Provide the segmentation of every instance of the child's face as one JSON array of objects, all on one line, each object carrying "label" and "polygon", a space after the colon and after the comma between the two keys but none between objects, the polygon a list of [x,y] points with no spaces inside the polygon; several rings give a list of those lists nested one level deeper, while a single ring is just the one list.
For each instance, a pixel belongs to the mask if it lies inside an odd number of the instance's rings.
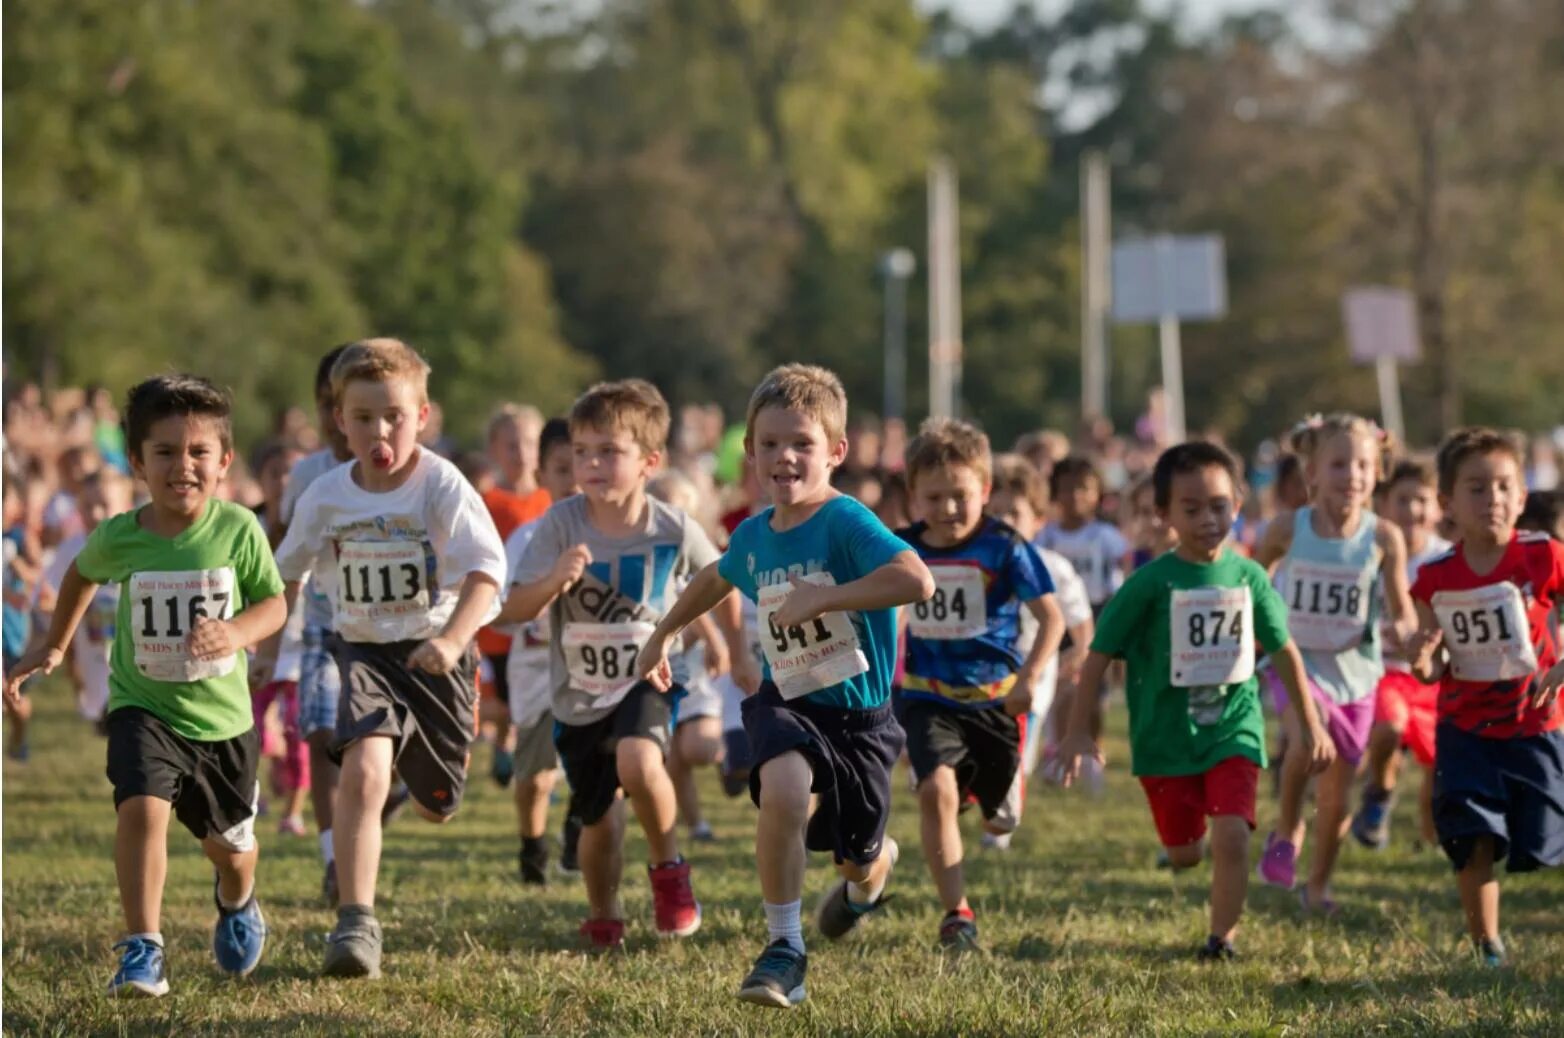
[{"label": "child's face", "polygon": [[1408,540],[1420,543],[1438,524],[1441,514],[1435,490],[1416,479],[1409,478],[1400,480],[1390,486],[1385,494],[1384,507],[1384,517],[1399,525]]},{"label": "child's face", "polygon": [[934,542],[941,544],[955,544],[971,535],[981,522],[989,487],[974,468],[964,465],[951,465],[925,470],[917,473],[912,485],[912,510],[914,517],[925,522]]},{"label": "child's face", "polygon": [[276,503],[280,502],[286,490],[292,465],[296,459],[292,452],[282,451],[272,455],[257,473],[256,478],[264,499],[267,503]]},{"label": "child's face", "polygon": [[1090,474],[1066,476],[1060,481],[1059,496],[1059,505],[1062,518],[1071,523],[1079,523],[1087,521],[1095,517],[1101,494],[1100,485],[1096,477]]},{"label": "child's face", "polygon": [[986,510],[988,514],[1016,529],[1024,538],[1031,540],[1036,534],[1039,523],[1037,514],[1025,496],[1003,489],[991,490]]},{"label": "child's face", "polygon": [[1308,481],[1323,506],[1344,509],[1361,508],[1370,498],[1378,471],[1379,445],[1369,437],[1342,432],[1321,443],[1306,466]]},{"label": "child's face", "polygon": [[333,393],[328,385],[316,398],[317,412],[317,424],[329,448],[339,457],[351,453],[344,435],[336,418],[336,411]]},{"label": "child's face", "polygon": [[574,495],[579,491],[576,481],[574,469],[574,460],[571,444],[567,441],[554,443],[542,459],[538,474],[538,484],[548,492],[553,501],[558,501]]},{"label": "child's face", "polygon": [[514,487],[526,483],[526,474],[535,471],[539,466],[538,441],[541,430],[535,422],[519,419],[508,419],[496,425],[489,441],[489,454],[506,485]]},{"label": "child's face", "polygon": [[1162,520],[1179,535],[1179,545],[1199,554],[1213,556],[1229,535],[1240,504],[1232,479],[1226,469],[1219,465],[1208,465],[1192,472],[1175,473],[1171,483],[1168,508],[1161,513]]},{"label": "child's face", "polygon": [[829,497],[831,471],[845,460],[847,449],[845,437],[834,443],[829,441],[819,420],[801,412],[780,407],[766,407],[757,412],[747,451],[753,458],[763,495],[779,508],[817,503]]},{"label": "child's face", "polygon": [[86,532],[90,533],[104,520],[127,510],[129,504],[124,481],[100,475],[99,479],[84,483],[77,495],[77,507]]},{"label": "child's face", "polygon": [[1508,543],[1524,502],[1525,490],[1517,459],[1508,451],[1469,455],[1457,468],[1452,495],[1440,499],[1462,540],[1489,540],[1499,544]]},{"label": "child's face", "polygon": [[136,474],[146,483],[154,508],[163,513],[188,518],[198,517],[226,475],[232,460],[232,451],[223,446],[222,425],[218,420],[203,415],[169,415],[152,423],[132,462]]},{"label": "child's face", "polygon": [[386,474],[400,472],[412,459],[421,433],[428,421],[429,407],[416,386],[407,379],[393,378],[382,381],[363,379],[349,382],[343,389],[340,405],[336,410],[337,423],[353,456],[364,469]]},{"label": "child's face", "polygon": [[660,457],[659,452],[644,452],[628,430],[609,431],[580,427],[571,431],[574,479],[590,500],[622,500],[645,482],[657,465]]}]

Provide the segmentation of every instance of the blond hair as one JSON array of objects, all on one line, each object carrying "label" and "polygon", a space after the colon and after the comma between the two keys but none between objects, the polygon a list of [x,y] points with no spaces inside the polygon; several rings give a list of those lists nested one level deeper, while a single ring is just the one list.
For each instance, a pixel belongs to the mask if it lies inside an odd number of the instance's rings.
[{"label": "blond hair", "polygon": [[1012,452],[997,455],[992,458],[992,490],[1016,495],[1026,500],[1034,512],[1040,517],[1046,516],[1049,502],[1048,486],[1037,467],[1024,455]]},{"label": "blond hair", "polygon": [[992,472],[991,450],[988,436],[972,423],[949,417],[930,417],[923,422],[906,451],[906,473],[909,487],[915,485],[919,476],[935,469],[951,467],[966,467],[976,472],[986,486],[990,481]]},{"label": "blond hair", "polygon": [[665,399],[653,384],[643,379],[633,378],[594,384],[573,403],[568,418],[570,431],[589,430],[612,433],[626,431],[645,454],[659,453],[665,449],[671,424],[670,411]]},{"label": "blond hair", "polygon": [[1324,444],[1344,435],[1371,443],[1376,449],[1376,481],[1382,480],[1394,457],[1394,445],[1392,437],[1371,420],[1352,413],[1339,412],[1327,415],[1310,415],[1293,427],[1287,438],[1290,449],[1306,462],[1312,462]]},{"label": "blond hair", "polygon": [[340,402],[346,386],[353,381],[387,382],[400,379],[412,383],[422,402],[427,402],[427,382],[431,367],[411,346],[396,338],[371,338],[355,342],[343,348],[331,368],[330,381],[335,399]]},{"label": "blond hair", "polygon": [[847,419],[847,397],[840,379],[831,371],[821,366],[793,363],[776,367],[761,381],[752,394],[747,407],[745,439],[747,443],[753,440],[755,420],[760,411],[769,407],[798,412],[820,424],[828,443],[833,446],[845,438]]},{"label": "blond hair", "polygon": [[544,422],[543,415],[539,409],[531,405],[508,403],[503,403],[496,408],[489,419],[486,432],[486,440],[492,442],[500,428],[507,423],[515,423],[519,425],[529,424],[541,428]]}]

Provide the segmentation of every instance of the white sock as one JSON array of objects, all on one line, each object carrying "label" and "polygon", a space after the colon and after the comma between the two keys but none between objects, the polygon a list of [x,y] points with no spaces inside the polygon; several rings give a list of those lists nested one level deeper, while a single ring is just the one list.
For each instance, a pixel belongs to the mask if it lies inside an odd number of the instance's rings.
[{"label": "white sock", "polygon": [[250,885],[240,899],[235,902],[231,902],[227,899],[223,898],[219,889],[218,900],[222,908],[231,911],[235,911],[245,906],[253,896],[255,885],[253,876]]},{"label": "white sock", "polygon": [[768,930],[771,940],[785,940],[791,948],[801,953],[805,951],[801,923],[802,901],[796,900],[785,904],[775,904],[767,903],[763,905],[766,914]]},{"label": "white sock", "polygon": [[330,865],[334,860],[334,852],[333,831],[330,829],[325,829],[319,833],[319,845],[321,854],[324,862]]},{"label": "white sock", "polygon": [[128,934],[126,940],[141,939],[149,940],[160,948],[164,947],[163,935],[159,932],[145,932],[143,933]]}]

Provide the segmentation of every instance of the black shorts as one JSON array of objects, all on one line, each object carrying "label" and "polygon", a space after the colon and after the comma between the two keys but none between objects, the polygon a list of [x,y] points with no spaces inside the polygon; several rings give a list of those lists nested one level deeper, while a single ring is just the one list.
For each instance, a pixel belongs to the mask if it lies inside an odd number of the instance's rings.
[{"label": "black shorts", "polygon": [[393,741],[393,764],[414,799],[427,810],[444,816],[457,811],[465,785],[468,751],[475,729],[477,653],[470,648],[454,671],[440,676],[409,667],[407,660],[422,642],[413,640],[384,643],[356,643],[338,639],[336,657],[342,679],[335,737],[328,754],[338,764],[348,746],[369,736],[389,736]]},{"label": "black shorts", "polygon": [[489,665],[490,679],[489,684],[493,690],[492,695],[505,708],[507,717],[509,713],[508,666],[508,654],[503,653],[484,657]]},{"label": "black shorts", "polygon": [[749,779],[752,800],[759,805],[762,767],[769,760],[795,750],[807,759],[813,771],[811,791],[819,795],[818,807],[809,820],[805,836],[808,850],[833,852],[836,861],[868,866],[879,857],[891,803],[891,771],[906,739],[888,704],[872,710],[842,709],[811,703],[804,699],[784,700],[774,683],[768,681],[742,703],[742,717],[753,753]]},{"label": "black shorts", "polygon": [[179,821],[199,839],[213,838],[239,852],[254,846],[253,826],[258,796],[257,770],[260,753],[259,733],[254,727],[232,739],[211,742],[191,740],[181,735],[155,714],[137,707],[121,707],[107,714],[107,777],[113,786],[116,811],[126,799],[147,795],[170,802]]},{"label": "black shorts", "polygon": [[967,709],[946,706],[923,698],[907,698],[902,721],[906,730],[908,757],[914,774],[920,783],[943,764],[953,768],[959,792],[963,799],[970,793],[976,797],[985,818],[1007,832],[1019,824],[1025,780],[1020,765],[1025,730],[1023,722],[998,707]]},{"label": "black shorts", "polygon": [[652,740],[666,757],[671,741],[674,696],[660,693],[649,683],[637,682],[612,712],[598,720],[581,725],[555,724],[554,740],[571,792],[570,813],[589,826],[599,822],[613,805],[620,787],[616,755],[617,744],[622,738],[638,737]]},{"label": "black shorts", "polygon": [[1529,737],[1493,739],[1469,733],[1446,721],[1436,725],[1435,779],[1432,812],[1440,843],[1457,871],[1465,867],[1477,838],[1492,837],[1495,861],[1506,860],[1507,872],[1519,872],[1564,865],[1564,729]]}]

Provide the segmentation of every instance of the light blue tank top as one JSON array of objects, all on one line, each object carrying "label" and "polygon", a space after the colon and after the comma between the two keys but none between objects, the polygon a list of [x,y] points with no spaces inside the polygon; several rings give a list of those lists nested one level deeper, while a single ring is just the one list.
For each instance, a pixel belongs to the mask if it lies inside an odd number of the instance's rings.
[{"label": "light blue tank top", "polygon": [[1309,677],[1334,703],[1355,703],[1372,695],[1383,673],[1379,624],[1381,550],[1376,542],[1377,518],[1371,511],[1362,512],[1357,531],[1349,538],[1322,538],[1312,530],[1312,508],[1304,507],[1296,513],[1292,544],[1283,568],[1282,594],[1289,611],[1289,629],[1299,648]]}]

